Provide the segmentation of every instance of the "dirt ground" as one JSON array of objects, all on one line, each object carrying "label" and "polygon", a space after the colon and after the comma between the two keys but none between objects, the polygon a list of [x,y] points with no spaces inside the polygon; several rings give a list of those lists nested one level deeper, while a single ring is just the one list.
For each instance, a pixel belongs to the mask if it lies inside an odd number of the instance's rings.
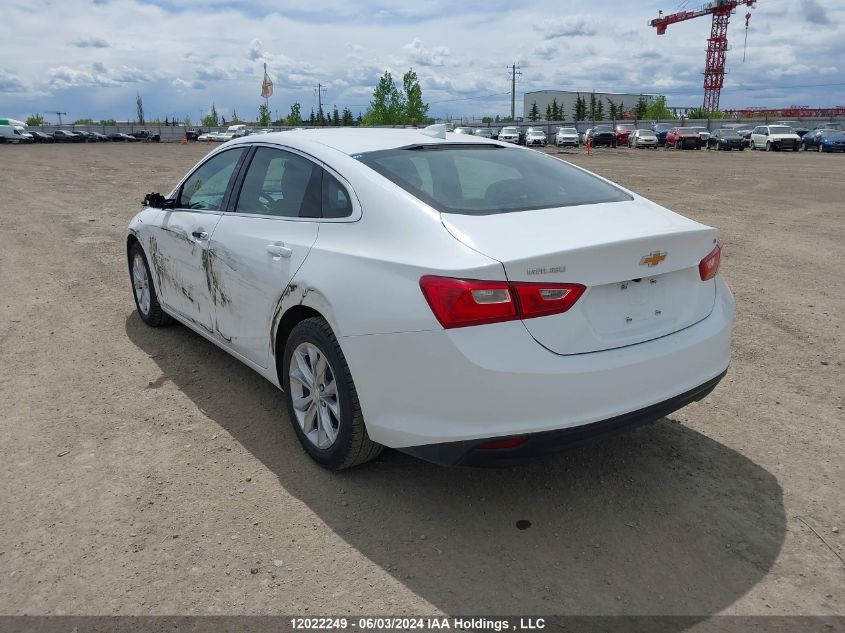
[{"label": "dirt ground", "polygon": [[845,341],[843,182],[845,155],[605,150],[588,157],[581,151],[560,154],[685,215],[720,228],[727,246],[721,268],[738,301],[733,362],[727,377],[709,398],[634,433],[542,462],[501,471],[435,467],[390,450],[373,464],[335,475],[318,468],[298,447],[280,391],[182,325],[155,330],[143,326],[134,311],[125,260],[124,230],[146,191],[165,191],[209,149],[205,145],[105,145],[0,147],[0,610],[0,614],[690,614],[845,614],[845,429],[843,425]]}]

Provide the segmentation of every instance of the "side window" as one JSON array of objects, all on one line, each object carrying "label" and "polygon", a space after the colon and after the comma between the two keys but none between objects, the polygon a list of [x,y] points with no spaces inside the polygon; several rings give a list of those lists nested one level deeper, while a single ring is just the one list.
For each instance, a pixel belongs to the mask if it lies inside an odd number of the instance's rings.
[{"label": "side window", "polygon": [[331,174],[324,170],[322,178],[322,218],[340,218],[349,217],[352,213],[353,209],[349,194],[345,187]]},{"label": "side window", "polygon": [[321,185],[322,169],[310,161],[296,154],[278,149],[258,147],[250,163],[240,191],[235,211],[239,213],[244,213],[288,217],[321,217]]},{"label": "side window", "polygon": [[235,169],[245,150],[241,148],[225,151],[212,157],[202,165],[183,183],[177,204],[177,208],[208,210],[221,210],[223,199]]}]

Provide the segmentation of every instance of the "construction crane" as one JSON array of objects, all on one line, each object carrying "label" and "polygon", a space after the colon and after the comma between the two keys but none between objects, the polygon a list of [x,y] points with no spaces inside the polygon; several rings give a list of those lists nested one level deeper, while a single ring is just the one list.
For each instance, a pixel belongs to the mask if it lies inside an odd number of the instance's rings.
[{"label": "construction crane", "polygon": [[64,115],[65,117],[67,114],[66,112],[52,111],[48,111],[45,113],[50,114],[56,114],[58,117],[60,126],[62,125],[62,121],[61,117]]},{"label": "construction crane", "polygon": [[[657,18],[650,21],[649,25],[657,28],[657,35],[663,35],[669,25],[710,14],[712,18],[711,34],[708,40],[707,54],[704,75],[704,97],[703,106],[704,110],[710,112],[718,110],[721,90],[724,83],[725,66],[727,47],[727,32],[730,16],[738,6],[747,5],[750,9],[756,4],[757,0],[715,0],[697,10],[680,12],[664,16],[662,10]],[[747,12],[746,17],[746,31],[751,15]]]}]

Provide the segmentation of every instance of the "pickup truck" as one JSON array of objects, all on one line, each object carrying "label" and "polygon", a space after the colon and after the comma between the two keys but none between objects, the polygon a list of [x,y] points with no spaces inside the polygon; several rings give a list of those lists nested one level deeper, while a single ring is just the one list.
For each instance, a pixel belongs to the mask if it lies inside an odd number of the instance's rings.
[{"label": "pickup truck", "polygon": [[131,133],[131,137],[132,136],[141,141],[150,142],[160,142],[160,134],[154,133],[148,130],[140,130]]}]

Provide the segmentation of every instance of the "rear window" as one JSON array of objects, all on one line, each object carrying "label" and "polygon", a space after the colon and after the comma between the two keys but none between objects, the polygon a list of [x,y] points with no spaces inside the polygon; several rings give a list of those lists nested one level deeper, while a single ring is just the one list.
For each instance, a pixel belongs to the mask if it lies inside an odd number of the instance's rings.
[{"label": "rear window", "polygon": [[424,202],[441,212],[471,215],[482,215],[632,200],[631,196],[615,186],[563,162],[540,153],[521,149],[492,146],[438,144],[366,153],[357,156],[362,162]]}]

